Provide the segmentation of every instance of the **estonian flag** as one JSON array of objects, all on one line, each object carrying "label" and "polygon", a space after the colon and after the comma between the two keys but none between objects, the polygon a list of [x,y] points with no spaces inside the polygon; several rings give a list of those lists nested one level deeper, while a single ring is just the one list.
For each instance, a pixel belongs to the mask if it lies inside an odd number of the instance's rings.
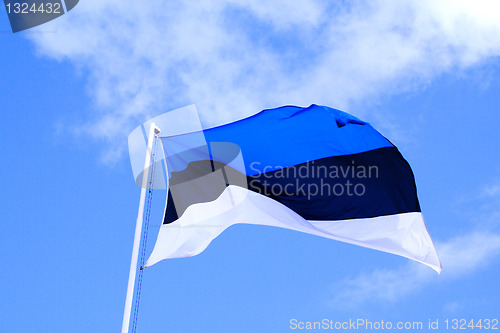
[{"label": "estonian flag", "polygon": [[312,234],[403,256],[425,264],[440,272],[441,266],[421,213],[413,174],[409,165],[395,146],[370,125],[345,112],[322,106],[312,105],[306,108],[291,106],[265,110],[245,119],[201,131],[161,138],[167,168],[168,188],[165,212],[155,247],[145,266],[150,266],[163,259],[193,256],[203,251],[220,233],[233,224],[241,223],[274,226]]}]

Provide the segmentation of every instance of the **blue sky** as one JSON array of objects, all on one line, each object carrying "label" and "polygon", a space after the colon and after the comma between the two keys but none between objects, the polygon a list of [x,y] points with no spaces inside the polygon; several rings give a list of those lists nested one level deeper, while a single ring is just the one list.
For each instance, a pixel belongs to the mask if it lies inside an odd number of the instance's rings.
[{"label": "blue sky", "polygon": [[[397,145],[414,170],[424,217],[443,264],[442,275],[403,258],[292,231],[246,225],[233,226],[216,239],[204,253],[189,259],[167,260],[145,270],[138,332],[291,332],[289,320],[307,321],[365,319],[373,321],[419,321],[456,319],[500,319],[500,264],[500,122],[499,118],[500,68],[500,11],[495,1],[383,1],[327,2],[308,0],[292,4],[286,1],[201,1],[195,4],[184,2],[150,1],[148,6],[114,0],[87,0],[63,17],[24,33],[11,34],[6,13],[0,10],[0,63],[2,187],[0,194],[1,223],[0,244],[0,332],[111,332],[120,330],[140,190],[134,183],[126,150],[128,133],[145,120],[172,109],[195,103],[206,126],[238,119],[266,108],[289,104],[323,104],[347,111],[369,122]],[[156,191],[148,251],[153,246],[162,213],[164,192]]]}]

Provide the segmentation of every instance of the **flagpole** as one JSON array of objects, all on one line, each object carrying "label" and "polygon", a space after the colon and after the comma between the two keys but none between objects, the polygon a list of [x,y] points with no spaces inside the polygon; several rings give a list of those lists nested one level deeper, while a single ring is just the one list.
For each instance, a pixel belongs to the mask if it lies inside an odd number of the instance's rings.
[{"label": "flagpole", "polygon": [[151,162],[151,155],[153,143],[155,135],[159,133],[160,129],[153,123],[151,123],[148,136],[148,140],[143,174],[138,214],[136,224],[132,256],[130,268],[128,285],[123,319],[122,328],[122,333],[128,333],[129,329],[130,319],[132,307],[133,295],[137,270],[137,265],[139,252],[139,248],[142,230],[144,208],[148,178]]}]

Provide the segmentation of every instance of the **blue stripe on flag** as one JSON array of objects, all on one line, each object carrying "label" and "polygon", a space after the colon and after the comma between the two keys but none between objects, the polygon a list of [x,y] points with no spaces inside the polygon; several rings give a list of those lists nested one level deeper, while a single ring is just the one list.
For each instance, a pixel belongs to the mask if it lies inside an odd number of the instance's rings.
[{"label": "blue stripe on flag", "polygon": [[[381,148],[394,146],[370,125],[347,113],[329,107],[313,105],[306,108],[289,106],[266,110],[245,119],[203,131],[206,142],[230,142],[239,146],[243,157],[246,175],[250,176],[327,157],[355,154]],[[163,139],[167,157],[173,153],[168,151],[169,146],[175,150],[175,146],[196,148],[192,143],[197,141],[201,133],[192,133]],[[187,158],[188,163],[177,163],[173,165],[169,165],[170,171],[182,171],[191,160]],[[208,154],[201,146],[197,154]]]}]

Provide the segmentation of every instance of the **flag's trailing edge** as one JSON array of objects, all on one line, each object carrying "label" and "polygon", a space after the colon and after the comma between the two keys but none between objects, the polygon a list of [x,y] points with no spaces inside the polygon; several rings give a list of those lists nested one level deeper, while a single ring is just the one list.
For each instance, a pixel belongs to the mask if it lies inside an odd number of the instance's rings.
[{"label": "flag's trailing edge", "polygon": [[403,256],[425,264],[440,272],[441,266],[421,213],[413,174],[409,165],[395,146],[368,124],[347,113],[323,106],[313,105],[306,108],[291,106],[265,110],[250,117],[228,124],[200,131],[161,138],[168,172],[168,191],[164,216],[155,247],[145,266],[150,266],[163,259],[193,256],[203,251],[220,233],[233,224],[240,223],[275,226],[312,234]]}]

